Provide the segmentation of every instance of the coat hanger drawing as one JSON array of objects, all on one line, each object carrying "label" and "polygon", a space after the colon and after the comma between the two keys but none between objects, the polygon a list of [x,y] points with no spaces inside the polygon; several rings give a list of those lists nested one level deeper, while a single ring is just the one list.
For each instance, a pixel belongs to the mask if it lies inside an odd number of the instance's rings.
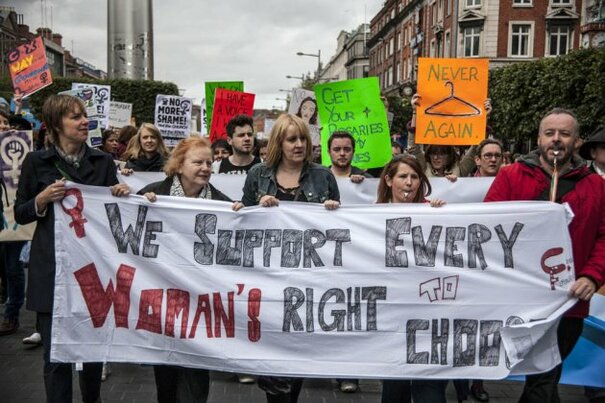
[{"label": "coat hanger drawing", "polygon": [[[454,95],[454,84],[450,81],[446,81],[444,85],[450,87],[450,95],[446,98],[432,105],[425,110],[425,115],[431,115],[455,117],[474,116],[481,114],[481,110],[472,104]],[[452,105],[456,105],[456,109],[461,111],[453,113],[441,111],[443,106],[447,106]],[[446,110],[451,109],[448,106]]]}]

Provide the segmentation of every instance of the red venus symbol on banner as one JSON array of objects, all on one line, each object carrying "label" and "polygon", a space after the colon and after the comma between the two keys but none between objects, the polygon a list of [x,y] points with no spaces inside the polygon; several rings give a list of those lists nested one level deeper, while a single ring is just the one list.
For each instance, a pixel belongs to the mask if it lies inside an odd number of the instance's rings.
[{"label": "red venus symbol on banner", "polygon": [[[63,211],[71,217],[72,221],[69,225],[70,228],[74,228],[77,237],[81,238],[85,237],[85,230],[84,225],[88,220],[82,216],[83,206],[83,200],[82,195],[80,190],[75,188],[70,188],[65,193],[65,197],[60,203]],[[76,197],[76,203],[75,207],[69,209],[64,206],[63,202],[67,197],[72,195]]]},{"label": "red venus symbol on banner", "polygon": [[541,261],[542,270],[547,273],[550,277],[550,282],[551,290],[555,290],[556,282],[560,279],[556,275],[570,268],[563,264],[557,264],[553,266],[549,266],[546,262],[546,260],[554,256],[559,255],[563,253],[563,248],[558,247],[556,248],[552,248],[546,251],[543,255]]}]

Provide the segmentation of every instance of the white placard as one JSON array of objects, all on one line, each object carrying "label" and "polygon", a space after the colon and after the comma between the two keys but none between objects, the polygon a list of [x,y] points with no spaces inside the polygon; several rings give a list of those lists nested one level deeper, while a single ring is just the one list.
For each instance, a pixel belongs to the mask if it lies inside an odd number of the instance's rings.
[{"label": "white placard", "polygon": [[125,126],[130,125],[132,113],[132,103],[127,103],[114,101],[110,101],[109,120],[109,126],[116,128],[121,128]]},{"label": "white placard", "polygon": [[155,117],[154,120],[156,126],[161,131],[164,141],[167,146],[175,146],[181,140],[189,136],[190,134],[192,111],[192,99],[178,96],[166,95],[156,95]]},{"label": "white placard", "polygon": [[86,83],[72,83],[72,90],[78,90],[86,88],[90,88],[93,90],[96,113],[90,114],[89,112],[88,118],[91,120],[98,120],[100,125],[101,130],[105,129],[109,127],[109,117],[111,93],[111,86]]}]

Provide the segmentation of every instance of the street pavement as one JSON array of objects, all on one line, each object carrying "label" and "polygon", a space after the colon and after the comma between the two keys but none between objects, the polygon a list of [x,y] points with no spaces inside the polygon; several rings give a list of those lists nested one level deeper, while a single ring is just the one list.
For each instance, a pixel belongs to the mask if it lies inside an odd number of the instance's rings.
[{"label": "street pavement", "polygon": [[[32,312],[21,310],[21,327],[14,335],[0,337],[0,403],[42,403],[45,399],[42,371],[42,347],[33,348],[22,344],[22,339],[30,335],[34,329],[35,316]],[[102,385],[103,403],[120,402],[144,403],[156,401],[153,371],[150,366],[131,364],[111,364],[112,373]],[[361,380],[360,391],[352,394],[341,393],[335,380],[319,379],[310,379],[305,381],[298,403],[360,402],[379,403],[381,394],[381,383],[375,380]],[[265,402],[265,395],[255,384],[247,385],[239,384],[236,377],[232,374],[212,372],[209,402],[231,403],[246,402]],[[486,381],[485,386],[490,395],[490,403],[509,403],[516,402],[521,392],[522,386],[521,382],[503,381]],[[562,403],[586,403],[587,399],[583,396],[583,387],[561,385],[560,390]],[[450,382],[447,392],[448,402],[457,402],[454,388]],[[74,402],[81,402],[77,379],[74,375]],[[474,401],[471,397],[467,402]]]}]

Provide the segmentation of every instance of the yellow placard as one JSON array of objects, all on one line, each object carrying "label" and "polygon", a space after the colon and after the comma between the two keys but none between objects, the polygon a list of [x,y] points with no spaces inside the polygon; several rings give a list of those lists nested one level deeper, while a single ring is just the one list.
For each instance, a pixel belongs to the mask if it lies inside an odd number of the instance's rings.
[{"label": "yellow placard", "polygon": [[421,97],[420,105],[417,109],[416,136],[416,143],[423,144],[466,145],[472,145],[480,143],[485,137],[486,127],[486,116],[484,104],[487,97],[489,60],[485,59],[462,59],[420,58],[418,68],[418,92]]}]

